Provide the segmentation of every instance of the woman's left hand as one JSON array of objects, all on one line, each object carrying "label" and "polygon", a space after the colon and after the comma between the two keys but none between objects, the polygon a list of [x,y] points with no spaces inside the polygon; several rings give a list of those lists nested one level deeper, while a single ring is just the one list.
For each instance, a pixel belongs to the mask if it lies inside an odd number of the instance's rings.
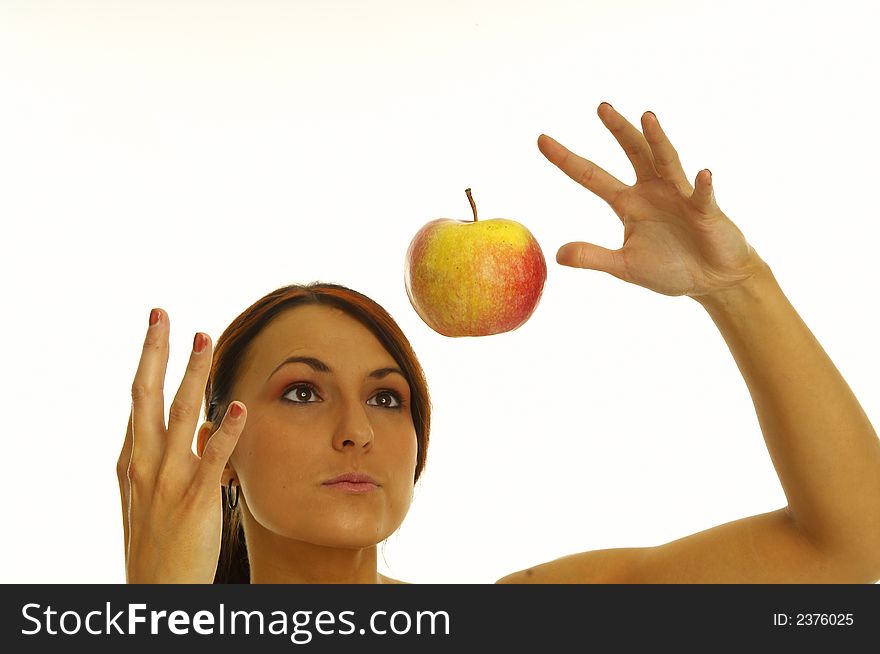
[{"label": "woman's left hand", "polygon": [[557,252],[557,262],[564,265],[603,271],[621,279],[670,296],[687,295],[701,302],[716,293],[740,284],[766,265],[738,228],[717,206],[711,182],[711,173],[706,169],[698,172],[693,188],[683,170],[678,156],[652,111],[641,116],[644,135],[606,102],[598,107],[598,116],[623,148],[635,169],[637,180],[633,186],[626,185],[595,164],[573,153],[550,137],[541,134],[537,145],[544,155],[570,177],[606,201],[624,224],[624,243],[619,250],[611,250],[585,242],[566,243]]}]

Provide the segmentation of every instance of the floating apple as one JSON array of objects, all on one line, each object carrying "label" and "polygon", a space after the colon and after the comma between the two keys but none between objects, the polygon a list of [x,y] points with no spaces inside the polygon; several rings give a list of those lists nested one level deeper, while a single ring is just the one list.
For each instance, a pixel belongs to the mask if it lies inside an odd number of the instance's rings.
[{"label": "floating apple", "polygon": [[411,304],[425,323],[440,334],[452,337],[492,335],[517,329],[530,317],[539,302],[546,278],[546,264],[541,248],[529,230],[516,221],[499,218],[478,221],[476,206],[469,188],[465,190],[473,212],[473,221],[442,218],[427,223],[416,233],[407,250],[405,262],[405,286]]}]

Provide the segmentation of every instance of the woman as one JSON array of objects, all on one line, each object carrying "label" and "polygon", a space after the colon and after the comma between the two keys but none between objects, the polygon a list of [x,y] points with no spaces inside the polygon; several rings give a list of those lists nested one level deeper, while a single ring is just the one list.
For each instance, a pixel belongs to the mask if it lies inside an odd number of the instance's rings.
[{"label": "woman", "polygon": [[[132,391],[132,414],[118,465],[129,582],[400,583],[376,572],[376,546],[399,527],[411,503],[413,486],[425,464],[431,408],[423,374],[409,343],[383,309],[360,294],[335,285],[279,288],[247,309],[222,335],[213,354],[209,337],[197,333],[191,360],[164,426],[162,390],[168,354],[169,323],[165,313],[154,309]],[[673,147],[651,111],[642,116],[642,133],[605,102],[597,112],[632,161],[638,180],[631,187],[542,134],[537,143],[542,153],[570,177],[609,203],[624,225],[624,246],[614,251],[586,243],[568,243],[556,253],[559,264],[597,270],[666,295],[687,295],[703,305],[727,342],[752,395],[764,438],[789,503],[783,509],[738,520],[656,547],[601,550],[571,555],[503,577],[502,583],[821,582],[872,583],[880,579],[880,441],[853,393],[780,289],[770,269],[715,202],[709,170],[700,171],[691,187]],[[203,393],[208,420],[198,429],[198,457],[190,450]],[[337,479],[344,474],[368,475],[345,482]]]}]

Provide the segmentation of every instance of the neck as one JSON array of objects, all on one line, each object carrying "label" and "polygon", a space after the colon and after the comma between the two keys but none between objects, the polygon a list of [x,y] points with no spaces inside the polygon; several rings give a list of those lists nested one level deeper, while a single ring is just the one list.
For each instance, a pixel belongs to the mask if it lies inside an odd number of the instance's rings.
[{"label": "neck", "polygon": [[252,584],[369,584],[388,583],[387,578],[377,572],[375,544],[360,547],[348,545],[318,544],[283,537],[262,527],[245,511],[243,517]]}]

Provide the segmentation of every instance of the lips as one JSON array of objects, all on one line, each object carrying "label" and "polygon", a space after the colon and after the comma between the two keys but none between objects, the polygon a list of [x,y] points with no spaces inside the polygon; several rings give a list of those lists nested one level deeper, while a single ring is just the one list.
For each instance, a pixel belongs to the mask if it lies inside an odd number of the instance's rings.
[{"label": "lips", "polygon": [[347,482],[358,484],[372,484],[376,486],[379,486],[378,482],[372,477],[365,473],[353,472],[349,472],[338,476],[323,482],[324,485],[329,485],[338,483]]}]

